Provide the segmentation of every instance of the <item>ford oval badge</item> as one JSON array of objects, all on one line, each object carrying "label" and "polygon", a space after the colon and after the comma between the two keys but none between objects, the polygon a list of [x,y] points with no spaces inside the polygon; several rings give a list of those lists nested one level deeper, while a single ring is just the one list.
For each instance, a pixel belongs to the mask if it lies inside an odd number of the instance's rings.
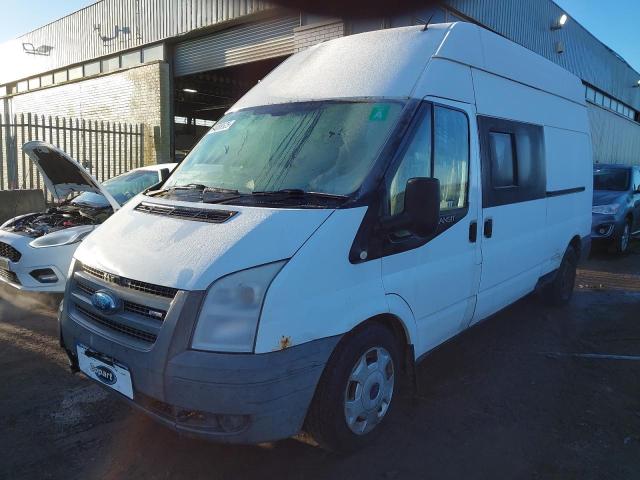
[{"label": "ford oval badge", "polygon": [[116,383],[117,379],[115,372],[109,368],[105,366],[101,365],[92,365],[91,368],[92,371],[100,381],[108,385],[112,385]]},{"label": "ford oval badge", "polygon": [[106,314],[110,314],[114,313],[119,309],[120,303],[117,297],[114,296],[111,292],[104,290],[99,290],[94,293],[91,298],[92,305],[97,309],[102,312]]}]

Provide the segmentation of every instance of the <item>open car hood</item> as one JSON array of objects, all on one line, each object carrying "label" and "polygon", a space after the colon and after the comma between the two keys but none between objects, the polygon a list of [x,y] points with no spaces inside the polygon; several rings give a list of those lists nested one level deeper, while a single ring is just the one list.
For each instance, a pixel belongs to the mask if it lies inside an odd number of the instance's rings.
[{"label": "open car hood", "polygon": [[111,194],[76,161],[59,148],[42,141],[32,141],[24,144],[23,150],[31,159],[39,170],[48,189],[57,200],[61,200],[74,192],[91,192],[103,195],[115,211],[121,207]]}]

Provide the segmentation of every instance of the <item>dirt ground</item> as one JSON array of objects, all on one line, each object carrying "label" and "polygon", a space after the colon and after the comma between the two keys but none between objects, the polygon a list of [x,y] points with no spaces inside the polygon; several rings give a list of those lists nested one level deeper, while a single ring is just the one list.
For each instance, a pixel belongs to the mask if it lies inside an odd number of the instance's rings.
[{"label": "dirt ground", "polygon": [[636,243],[632,254],[622,259],[599,254],[581,267],[573,304],[560,310],[543,307],[535,296],[528,297],[436,350],[419,366],[420,396],[400,398],[386,434],[370,447],[350,456],[335,456],[296,439],[252,447],[226,446],[182,438],[126,406],[115,397],[79,375],[69,373],[64,355],[57,346],[54,301],[42,296],[21,295],[2,287],[0,293],[0,478],[87,478],[330,479],[364,478],[374,479],[636,479],[640,476],[640,244]]}]

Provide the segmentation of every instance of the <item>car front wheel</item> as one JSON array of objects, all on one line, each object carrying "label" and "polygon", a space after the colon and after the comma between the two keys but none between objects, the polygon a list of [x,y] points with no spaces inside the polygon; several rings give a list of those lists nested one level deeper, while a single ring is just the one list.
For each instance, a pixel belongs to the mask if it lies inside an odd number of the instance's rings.
[{"label": "car front wheel", "polygon": [[628,220],[626,220],[622,231],[619,237],[616,242],[616,252],[621,255],[627,254],[629,250],[629,246],[631,238],[631,222]]}]

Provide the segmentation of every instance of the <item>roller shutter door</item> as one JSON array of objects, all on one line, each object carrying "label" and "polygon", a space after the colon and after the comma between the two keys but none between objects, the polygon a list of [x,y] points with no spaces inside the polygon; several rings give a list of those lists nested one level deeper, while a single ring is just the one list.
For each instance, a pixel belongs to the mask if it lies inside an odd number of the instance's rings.
[{"label": "roller shutter door", "polygon": [[294,48],[294,29],[300,25],[299,16],[283,17],[239,26],[207,36],[187,41],[177,44],[175,49],[174,66],[176,76],[182,76],[265,59],[293,54]]}]

